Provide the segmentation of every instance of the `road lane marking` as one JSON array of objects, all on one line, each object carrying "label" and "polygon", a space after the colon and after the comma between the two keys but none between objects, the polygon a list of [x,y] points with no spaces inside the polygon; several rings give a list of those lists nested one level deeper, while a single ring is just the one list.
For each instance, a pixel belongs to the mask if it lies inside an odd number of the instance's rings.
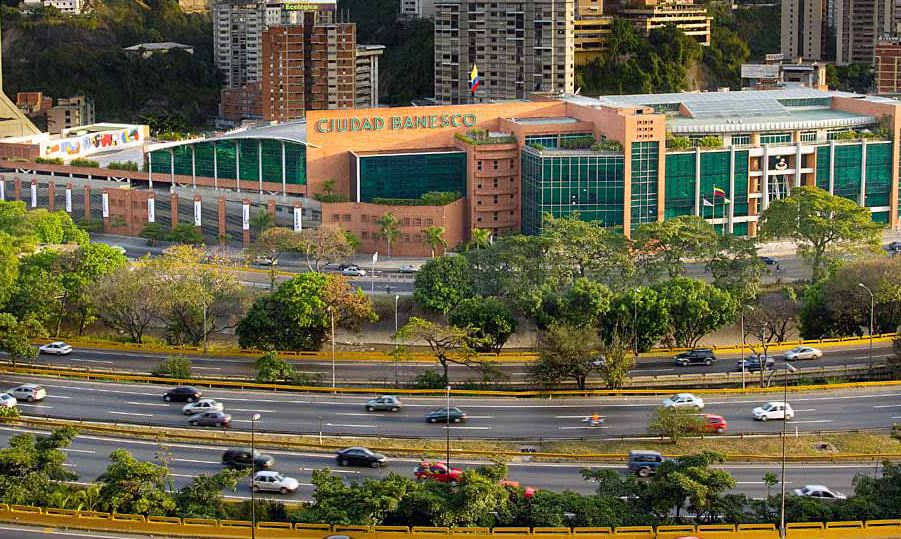
[{"label": "road lane marking", "polygon": [[606,429],[611,427],[605,426],[601,425],[597,426],[589,426],[568,426],[558,427],[558,430],[584,429]]},{"label": "road lane marking", "polygon": [[109,411],[107,413],[119,415],[137,416],[146,417],[153,417],[153,414],[146,414],[129,412]]},{"label": "road lane marking", "polygon": [[130,401],[126,401],[126,403],[134,405],[151,406],[165,407],[167,408],[171,407],[167,404],[161,403],[149,403]]},{"label": "road lane marking", "polygon": [[489,426],[443,426],[444,429],[452,429],[456,430],[457,429],[480,430],[489,430],[492,428]]},{"label": "road lane marking", "polygon": [[187,459],[174,458],[171,460],[178,462],[196,463],[211,464],[221,464],[220,462],[212,461],[199,460]]},{"label": "road lane marking", "polygon": [[889,405],[876,405],[872,406],[875,408],[882,408],[897,407],[901,407],[901,404],[893,404]]},{"label": "road lane marking", "polygon": [[196,476],[198,475],[185,474],[171,473],[168,475],[175,477],[194,478],[198,477]]},{"label": "road lane marking", "polygon": [[794,411],[797,412],[809,412],[816,411],[816,409],[798,409]]},{"label": "road lane marking", "polygon": [[325,426],[333,427],[337,427],[360,428],[378,428],[378,425],[370,425],[348,424],[336,424],[326,423]]},{"label": "road lane marking", "polygon": [[493,416],[481,416],[473,415],[469,415],[468,414],[467,419],[492,419],[495,417]]},{"label": "road lane marking", "polygon": [[111,361],[99,360],[81,359],[71,358],[66,358],[67,361],[82,362],[100,363],[105,364],[113,364],[113,362]]},{"label": "road lane marking", "polygon": [[[565,416],[555,416],[556,419],[586,419],[584,418],[589,417],[591,416],[579,415],[569,415]],[[600,418],[604,418],[607,416],[603,415],[599,415],[598,417]]]},{"label": "road lane marking", "polygon": [[813,420],[797,421],[789,420],[788,423],[791,424],[813,423],[824,423],[831,422],[834,420]]},{"label": "road lane marking", "polygon": [[273,410],[251,409],[244,409],[230,408],[230,411],[252,412],[265,413],[275,413],[277,412]]},{"label": "road lane marking", "polygon": [[[333,473],[359,474],[362,472],[354,470],[331,469],[330,471]],[[312,468],[300,467],[299,470],[302,471],[314,471],[322,469],[320,468]]]},{"label": "road lane marking", "polygon": [[335,413],[335,415],[344,416],[353,416],[374,417],[388,417],[384,414],[368,413]]},{"label": "road lane marking", "polygon": [[69,448],[62,448],[61,451],[69,452],[73,452],[91,454],[95,454],[96,452],[92,450],[85,450]]},{"label": "road lane marking", "polygon": [[53,407],[40,404],[33,404],[18,402],[20,403],[17,403],[18,406],[22,406],[40,408],[49,409],[53,409]]},{"label": "road lane marking", "polygon": [[221,368],[217,367],[207,367],[197,366],[193,366],[194,369],[201,370],[221,370]]}]

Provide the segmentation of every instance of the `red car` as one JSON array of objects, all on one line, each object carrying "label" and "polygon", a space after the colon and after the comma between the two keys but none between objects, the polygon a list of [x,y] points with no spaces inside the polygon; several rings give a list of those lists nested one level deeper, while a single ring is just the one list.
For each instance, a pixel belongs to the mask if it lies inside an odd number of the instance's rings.
[{"label": "red car", "polygon": [[[521,486],[519,482],[506,479],[502,479],[499,483],[501,486],[517,488]],[[524,498],[532,498],[537,490],[533,487],[527,486],[523,487],[524,493]]]},{"label": "red car", "polygon": [[426,462],[421,462],[414,470],[415,476],[418,480],[427,479],[448,483],[455,486],[463,472],[457,468],[448,468],[446,464],[441,462],[436,462],[432,463]]},{"label": "red car", "polygon": [[700,426],[699,430],[703,432],[709,432],[722,433],[726,431],[728,427],[726,420],[722,416],[716,415],[706,414],[702,416],[703,420],[703,424]]}]

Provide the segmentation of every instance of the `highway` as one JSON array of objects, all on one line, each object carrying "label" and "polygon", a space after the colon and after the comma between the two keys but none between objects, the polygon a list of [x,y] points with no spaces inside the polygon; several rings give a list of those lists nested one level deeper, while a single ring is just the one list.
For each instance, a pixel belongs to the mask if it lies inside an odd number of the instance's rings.
[{"label": "highway", "polygon": [[[449,403],[469,413],[466,422],[449,426],[452,438],[525,440],[629,437],[643,435],[653,410],[663,402],[659,397],[612,397],[553,399],[480,398],[452,396]],[[325,434],[334,435],[424,438],[440,438],[445,436],[446,425],[426,423],[425,414],[446,405],[445,397],[405,397],[400,412],[367,412],[364,407],[367,396],[332,394],[302,394],[244,390],[204,389],[204,396],[220,400],[232,417],[232,429],[249,430],[249,416],[258,412],[264,417],[258,428],[275,432],[300,433],[318,433],[321,425]],[[20,403],[20,411],[26,415],[182,427],[188,427],[187,418],[181,411],[182,404],[162,401],[166,386],[80,381],[63,379],[1,375],[0,389],[11,388],[26,381],[42,383],[47,391],[48,397],[39,403]],[[893,387],[859,390],[791,393],[789,399],[796,416],[788,425],[789,430],[807,431],[889,427],[901,418],[901,388]],[[782,431],[781,421],[758,422],[752,419],[751,410],[769,400],[782,399],[779,393],[767,395],[707,396],[704,412],[723,416],[729,423],[728,433]],[[606,419],[602,427],[588,427],[580,420],[596,412]]]},{"label": "highway", "polygon": [[[167,355],[138,351],[120,351],[109,349],[76,349],[68,356],[41,355],[35,363],[46,365],[62,365],[80,367],[118,369],[133,371],[137,373],[149,373]],[[718,361],[712,366],[697,365],[682,367],[675,365],[671,357],[641,357],[631,374],[635,376],[647,376],[725,372],[735,372],[739,352],[717,353]],[[359,361],[341,360],[336,362],[336,383],[365,381],[393,384],[395,379],[394,362]],[[200,377],[234,376],[252,377],[254,358],[238,357],[205,357],[191,354],[193,373]],[[867,343],[856,343],[848,345],[823,347],[824,357],[818,360],[797,361],[793,364],[799,368],[867,364],[869,355]],[[331,382],[331,360],[323,359],[288,360],[299,372],[307,374],[321,374],[326,381]],[[437,367],[437,361],[400,362],[397,371],[399,383],[409,382],[424,370]],[[512,382],[526,382],[530,375],[527,364],[520,362],[499,362],[498,367]],[[478,373],[467,367],[451,364],[451,381],[462,381],[479,378]],[[876,342],[873,353],[874,363],[880,363],[893,354],[890,342],[882,343]],[[748,373],[749,380],[760,375]],[[770,352],[778,358],[781,352]]]},{"label": "highway", "polygon": [[[113,533],[94,531],[87,531],[56,529],[43,527],[23,526],[16,524],[0,523],[0,538],[5,539],[46,539],[50,538],[69,539],[146,539],[148,535],[137,535]],[[165,536],[155,535],[158,539]]]}]

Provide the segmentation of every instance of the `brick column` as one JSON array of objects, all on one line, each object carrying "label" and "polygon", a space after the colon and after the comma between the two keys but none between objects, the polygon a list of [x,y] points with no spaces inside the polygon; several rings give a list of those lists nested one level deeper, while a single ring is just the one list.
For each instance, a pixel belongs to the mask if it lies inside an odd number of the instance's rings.
[{"label": "brick column", "polygon": [[134,199],[133,195],[136,192],[130,189],[125,190],[125,211],[126,229],[129,235],[137,236],[140,231],[136,226],[133,209]]},{"label": "brick column", "polygon": [[226,203],[225,198],[220,196],[218,199],[218,227],[219,245],[226,245]]},{"label": "brick column", "polygon": [[55,211],[55,191],[54,186],[55,188],[54,182],[51,180],[48,185],[48,208],[51,212]]},{"label": "brick column", "polygon": [[90,189],[88,186],[84,186],[83,190],[84,192],[84,219],[88,220],[91,218],[90,211]]},{"label": "brick column", "polygon": [[15,178],[14,179],[14,195],[16,200],[21,200],[21,178],[17,177]]},{"label": "brick column", "polygon": [[274,219],[276,214],[276,204],[275,200],[271,199],[270,199],[267,204],[267,210],[270,216]]},{"label": "brick column", "polygon": [[171,219],[170,228],[172,230],[174,230],[178,223],[178,195],[173,192],[170,196]]},{"label": "brick column", "polygon": [[242,237],[243,247],[245,248],[249,247],[250,243],[250,230],[243,230],[243,205],[249,205],[250,203],[249,199],[244,198],[246,199],[242,199]]}]

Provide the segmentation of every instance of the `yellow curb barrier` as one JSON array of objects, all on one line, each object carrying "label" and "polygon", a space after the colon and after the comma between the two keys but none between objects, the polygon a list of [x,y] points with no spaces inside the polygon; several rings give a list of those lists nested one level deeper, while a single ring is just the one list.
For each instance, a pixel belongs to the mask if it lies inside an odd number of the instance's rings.
[{"label": "yellow curb barrier", "polygon": [[[389,526],[335,526],[311,524],[272,522],[257,522],[254,532],[261,539],[322,539],[331,534],[348,536],[352,539],[390,539],[426,537],[433,539],[551,539],[555,538],[598,539],[673,539],[684,536],[696,536],[706,539],[779,539],[778,531],[773,524],[707,525],[657,526],[635,526],[612,529],[603,527],[587,528],[441,528]],[[111,515],[99,516],[85,512],[58,512],[50,509],[0,504],[0,521],[22,525],[165,536],[194,537],[225,539],[245,539],[251,536],[251,521],[185,519],[136,515]],[[786,539],[901,539],[901,520],[812,523],[790,523],[786,525]]]},{"label": "yellow curb barrier", "polygon": [[[224,380],[171,378],[89,371],[78,371],[54,368],[15,367],[7,365],[0,365],[0,373],[11,374],[28,374],[120,382],[124,381],[173,385],[192,385],[208,387],[300,392],[358,394],[365,394],[444,395],[445,391],[433,389],[390,389],[375,387],[339,388],[312,386],[300,386]],[[670,388],[656,389],[538,390],[524,390],[508,391],[486,390],[451,389],[451,394],[460,395],[509,397],[533,397],[574,396],[579,397],[602,396],[650,396],[669,395],[674,391]],[[788,392],[843,389],[855,389],[901,385],[901,380],[879,381],[855,382],[831,384],[789,386]],[[694,394],[750,394],[783,392],[786,388],[780,387],[742,388],[691,389]]]}]

